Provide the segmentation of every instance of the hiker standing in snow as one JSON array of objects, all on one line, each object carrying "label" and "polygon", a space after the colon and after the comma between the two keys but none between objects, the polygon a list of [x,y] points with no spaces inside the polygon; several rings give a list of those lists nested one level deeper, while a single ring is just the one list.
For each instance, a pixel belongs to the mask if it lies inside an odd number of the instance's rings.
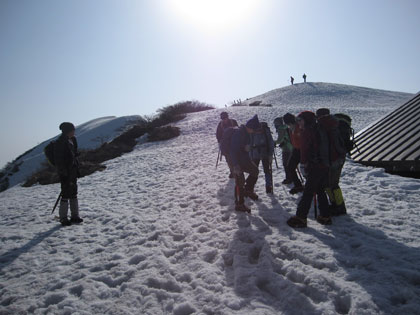
[{"label": "hiker standing in snow", "polygon": [[266,122],[260,122],[260,127],[255,132],[250,135],[250,146],[251,144],[250,156],[252,160],[258,169],[260,161],[262,161],[263,168],[265,176],[266,193],[273,193],[272,172],[272,163],[274,151],[274,142],[271,133],[270,129]]},{"label": "hiker standing in snow", "polygon": [[338,130],[339,121],[334,116],[330,115],[330,110],[327,108],[321,108],[316,111],[316,113],[318,124],[327,131],[330,147],[330,160],[331,164],[329,170],[329,177],[328,184],[326,191],[330,201],[330,212],[332,216],[342,215],[347,213],[341,189],[339,185],[342,169],[344,165],[346,153],[345,147]]},{"label": "hiker standing in snow", "polygon": [[291,85],[295,84],[294,83],[294,78],[292,76],[290,77]]},{"label": "hiker standing in snow", "polygon": [[300,160],[300,139],[302,130],[296,121],[295,116],[287,112],[283,117],[284,123],[288,126],[290,139],[293,147],[293,149],[288,161],[287,166],[287,173],[286,177],[293,182],[294,186],[289,192],[292,194],[295,194],[303,191],[302,181],[298,178],[296,170],[299,164]]},{"label": "hiker standing in snow", "polygon": [[306,74],[304,73],[302,77],[303,77],[304,81],[305,84],[306,82]]},{"label": "hiker standing in snow", "polygon": [[[244,203],[244,198],[248,197],[254,200],[258,200],[258,196],[254,193],[254,188],[257,181],[259,172],[257,166],[252,161],[249,154],[250,148],[250,135],[260,128],[259,120],[257,115],[256,115],[248,121],[245,125],[241,125],[238,129],[234,129],[231,138],[229,149],[229,153],[235,177],[235,210],[238,211],[250,212],[250,210]],[[244,172],[249,174],[245,181]]]},{"label": "hiker standing in snow", "polygon": [[[77,141],[75,136],[75,128],[73,124],[69,122],[63,122],[59,127],[62,132],[61,136],[57,140],[54,145],[54,159],[56,168],[60,179],[61,187],[61,200],[59,210],[60,223],[64,226],[68,226],[74,223],[80,223],[84,221],[79,216],[79,209],[77,195],[77,179],[79,175],[79,170],[78,168],[79,164],[77,159],[78,153]],[[68,217],[68,207],[70,201],[70,208],[71,216],[69,221]]]},{"label": "hiker standing in snow", "polygon": [[274,124],[276,131],[278,135],[277,139],[275,143],[281,148],[282,152],[282,163],[285,173],[285,178],[281,184],[289,184],[293,182],[289,177],[290,176],[287,171],[287,165],[293,150],[293,147],[291,143],[288,127],[283,121],[283,117],[278,117],[274,119]]},{"label": "hiker standing in snow", "polygon": [[[229,119],[228,113],[223,111],[220,115],[221,120],[218,125],[217,128],[216,132],[216,136],[219,146],[219,150],[220,148],[223,137],[224,132],[226,128],[233,127],[237,127],[238,125],[237,121],[233,119]],[[229,178],[233,178],[234,177],[233,172],[233,170],[229,162],[227,155],[223,154],[223,152],[221,153],[226,156],[225,157],[225,158],[230,170],[230,173]]]},{"label": "hiker standing in snow", "polygon": [[301,155],[300,162],[302,166],[302,170],[306,178],[305,186],[302,197],[298,204],[296,214],[287,221],[288,225],[294,228],[301,228],[307,226],[307,216],[309,212],[314,194],[316,194],[318,202],[320,213],[317,217],[317,222],[324,225],[333,224],[329,212],[328,201],[325,190],[328,184],[329,154],[328,149],[329,146],[327,134],[322,135],[316,125],[316,117],[314,113],[309,111],[304,111],[298,115],[297,120],[299,125],[302,130],[301,141]]}]

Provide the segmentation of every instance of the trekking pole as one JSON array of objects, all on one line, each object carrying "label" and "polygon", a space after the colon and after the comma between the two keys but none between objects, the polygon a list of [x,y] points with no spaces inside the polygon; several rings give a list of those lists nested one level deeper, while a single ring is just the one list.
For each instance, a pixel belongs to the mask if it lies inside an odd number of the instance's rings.
[{"label": "trekking pole", "polygon": [[299,167],[296,168],[296,169],[300,179],[303,185],[304,179],[303,181],[303,177],[299,169]]},{"label": "trekking pole", "polygon": [[272,162],[269,166],[271,181],[271,188],[272,186],[271,191],[271,193],[274,194],[274,188],[273,177],[272,166]]},{"label": "trekking pole", "polygon": [[278,165],[276,156],[275,147],[273,153],[276,166],[277,170],[279,168]]},{"label": "trekking pole", "polygon": [[221,161],[221,156],[220,155],[221,151],[219,147],[218,155],[216,163],[216,168],[217,168],[219,160],[219,156]]},{"label": "trekking pole", "polygon": [[317,218],[317,202],[316,193],[313,194],[314,210],[314,216],[316,220]]},{"label": "trekking pole", "polygon": [[62,196],[62,192],[61,191],[56,201],[52,211],[51,214],[53,214],[58,204],[58,203],[60,200]]}]

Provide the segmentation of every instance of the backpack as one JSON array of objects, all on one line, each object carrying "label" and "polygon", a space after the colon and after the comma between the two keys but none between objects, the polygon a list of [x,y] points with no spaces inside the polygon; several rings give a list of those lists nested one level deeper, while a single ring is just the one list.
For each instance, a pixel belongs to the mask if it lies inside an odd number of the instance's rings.
[{"label": "backpack", "polygon": [[50,143],[46,145],[44,149],[44,153],[49,164],[50,164],[53,166],[55,166],[54,151],[55,141],[51,141]]},{"label": "backpack", "polygon": [[270,146],[274,146],[274,143],[270,141],[268,134],[271,134],[270,128],[269,128],[267,123],[265,122],[260,122],[261,128],[261,133],[254,133],[251,137],[252,141],[251,145],[252,145],[250,153],[252,159],[261,159],[270,155]]},{"label": "backpack", "polygon": [[338,121],[339,122],[338,126],[338,130],[344,146],[346,153],[350,153],[353,149],[355,147],[354,134],[354,130],[351,126],[351,117],[345,114],[339,113],[334,115],[334,116]]},{"label": "backpack", "polygon": [[315,154],[315,161],[318,163],[328,167],[331,165],[330,148],[330,143],[328,133],[321,125],[317,123],[314,129],[315,129],[315,133],[318,144],[318,149],[316,153]]},{"label": "backpack", "polygon": [[233,133],[240,129],[237,127],[229,127],[224,129],[223,135],[222,139],[220,143],[220,148],[222,155],[226,156],[229,154],[231,141]]}]

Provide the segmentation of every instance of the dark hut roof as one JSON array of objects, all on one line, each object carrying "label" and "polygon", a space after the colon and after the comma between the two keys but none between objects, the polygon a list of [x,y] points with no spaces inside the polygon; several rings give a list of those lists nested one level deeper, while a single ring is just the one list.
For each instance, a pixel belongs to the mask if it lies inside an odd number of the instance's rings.
[{"label": "dark hut roof", "polygon": [[351,151],[351,156],[354,161],[367,165],[382,167],[390,172],[397,173],[420,173],[420,92],[412,99],[383,118],[356,134],[355,139],[357,147]]}]

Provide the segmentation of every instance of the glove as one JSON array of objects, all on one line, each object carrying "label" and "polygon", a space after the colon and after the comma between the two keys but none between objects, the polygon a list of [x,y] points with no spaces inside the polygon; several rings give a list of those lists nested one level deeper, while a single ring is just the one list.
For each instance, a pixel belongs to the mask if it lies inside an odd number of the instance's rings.
[{"label": "glove", "polygon": [[234,175],[239,176],[242,174],[242,171],[239,165],[235,165],[233,169],[233,171]]}]

